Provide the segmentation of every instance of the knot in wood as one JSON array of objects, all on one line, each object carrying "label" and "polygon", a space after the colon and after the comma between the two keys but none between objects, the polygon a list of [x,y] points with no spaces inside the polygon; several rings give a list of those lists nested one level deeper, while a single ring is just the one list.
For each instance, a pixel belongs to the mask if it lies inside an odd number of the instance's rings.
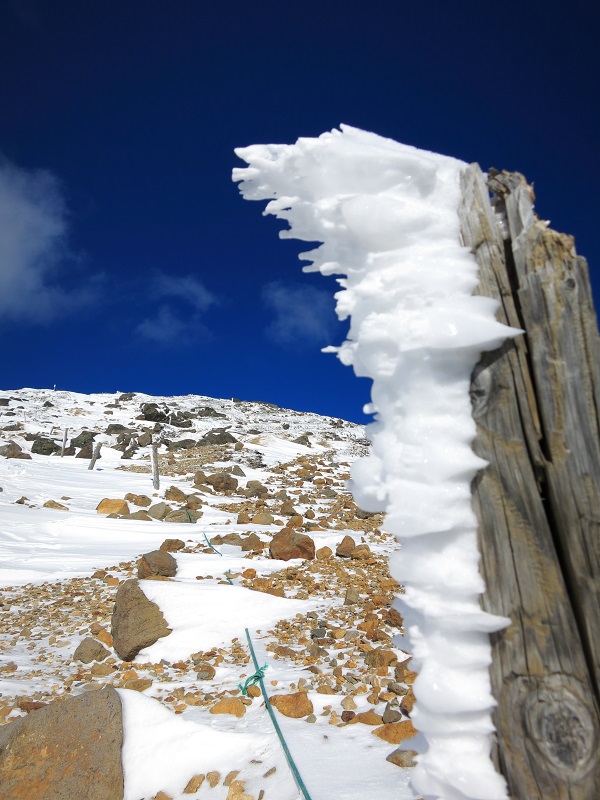
[{"label": "knot in wood", "polygon": [[525,732],[543,757],[546,767],[557,776],[568,782],[578,780],[587,773],[597,758],[597,731],[594,717],[589,706],[593,701],[591,696],[578,681],[569,676],[557,674],[542,678],[519,679],[528,683],[528,690],[522,707]]}]

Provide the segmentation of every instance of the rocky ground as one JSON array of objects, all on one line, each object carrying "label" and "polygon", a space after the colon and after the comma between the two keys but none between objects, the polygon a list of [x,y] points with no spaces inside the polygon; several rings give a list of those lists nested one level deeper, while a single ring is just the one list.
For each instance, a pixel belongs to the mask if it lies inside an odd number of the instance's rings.
[{"label": "rocky ground", "polygon": [[[233,725],[265,702],[258,682],[245,683],[255,671],[246,640],[240,636],[186,653],[186,657],[150,659],[144,654],[159,638],[168,643],[171,621],[149,597],[149,582],[235,586],[276,597],[307,601],[307,609],[253,634],[257,647],[269,663],[287,667],[263,682],[277,714],[310,725],[328,726],[327,734],[356,724],[390,745],[381,756],[402,769],[410,769],[413,754],[397,747],[414,733],[411,721],[413,671],[393,641],[403,622],[391,604],[399,588],[389,574],[387,558],[395,542],[381,527],[382,517],[358,510],[345,486],[351,461],[368,450],[362,427],[258,404],[197,398],[147,398],[130,393],[117,396],[57,396],[26,390],[0,395],[0,459],[11,466],[33,460],[65,464],[78,458],[89,459],[99,442],[106,470],[109,461],[122,489],[104,498],[77,497],[78,486],[58,496],[50,496],[50,487],[39,486],[27,498],[12,485],[10,470],[0,473],[0,502],[70,514],[93,510],[120,526],[125,519],[152,526],[157,547],[118,563],[102,563],[91,573],[0,588],[0,725],[5,727],[60,700],[108,687],[130,689],[155,699],[176,714],[206,720],[221,714]],[[245,771],[253,767],[233,764],[229,773],[212,770],[191,775],[182,794],[201,797],[208,787],[221,786],[229,799],[277,796],[269,793],[269,764],[258,794],[247,794]],[[161,488],[143,493],[131,486],[132,475],[149,475],[151,444],[158,445]],[[217,563],[234,556],[235,569],[221,570]],[[157,785],[154,800],[175,797]],[[63,430],[68,427],[72,434],[63,442]]]}]

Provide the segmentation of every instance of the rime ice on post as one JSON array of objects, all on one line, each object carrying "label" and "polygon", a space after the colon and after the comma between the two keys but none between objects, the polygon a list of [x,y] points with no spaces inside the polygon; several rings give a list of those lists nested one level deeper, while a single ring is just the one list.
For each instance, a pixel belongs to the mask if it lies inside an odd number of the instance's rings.
[{"label": "rime ice on post", "polygon": [[341,361],[373,381],[371,410],[376,419],[367,429],[373,444],[371,456],[354,464],[352,489],[359,506],[368,511],[386,510],[386,526],[403,546],[390,561],[392,574],[406,589],[397,602],[404,616],[408,650],[419,673],[414,687],[417,700],[412,719],[426,741],[411,780],[417,793],[446,800],[499,800],[507,795],[504,781],[490,761],[493,705],[488,669],[492,657],[488,634],[506,626],[510,620],[482,612],[478,599],[485,588],[478,569],[477,522],[471,507],[471,480],[485,464],[470,449],[476,432],[469,394],[471,374],[483,351],[492,350],[519,331],[496,322],[497,301],[472,294],[478,285],[477,264],[471,252],[460,244],[458,209],[463,162],[413,148],[346,126],[314,139],[299,139],[295,145],[256,145],[235,151],[250,166],[233,171],[245,199],[270,200],[265,211],[289,222],[290,229],[279,235],[324,244],[300,257],[313,263],[304,270],[343,275],[336,298],[339,318],[351,317],[348,338],[336,351]]}]

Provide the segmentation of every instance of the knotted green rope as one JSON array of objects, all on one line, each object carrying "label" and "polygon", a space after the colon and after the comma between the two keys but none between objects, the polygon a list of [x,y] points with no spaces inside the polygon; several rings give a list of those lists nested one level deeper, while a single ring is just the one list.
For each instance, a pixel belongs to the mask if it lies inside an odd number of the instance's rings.
[{"label": "knotted green rope", "polygon": [[[270,703],[261,675],[258,679],[266,707],[283,749],[287,761],[295,781],[305,800],[311,800],[309,793],[301,777],[286,743]],[[257,672],[255,674],[260,673],[264,668],[259,668],[248,629],[246,627],[245,631],[253,662]]]},{"label": "knotted green rope", "polygon": [[248,692],[248,688],[252,686],[261,681],[264,676],[265,672],[269,665],[265,664],[265,665],[257,670],[254,674],[247,678],[243,686],[242,684],[238,684],[238,688],[240,688],[242,695],[246,696]]}]

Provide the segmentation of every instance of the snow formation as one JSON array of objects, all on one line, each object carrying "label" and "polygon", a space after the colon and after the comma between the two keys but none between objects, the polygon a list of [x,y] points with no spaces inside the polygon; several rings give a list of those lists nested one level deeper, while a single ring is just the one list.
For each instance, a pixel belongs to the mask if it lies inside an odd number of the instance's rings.
[{"label": "snow formation", "polygon": [[323,244],[299,257],[312,263],[305,270],[346,276],[338,280],[343,289],[336,294],[338,317],[351,319],[347,342],[331,350],[358,375],[373,378],[372,403],[365,409],[376,416],[368,431],[373,444],[371,456],[354,463],[352,486],[356,501],[367,511],[387,511],[386,528],[395,534],[402,547],[392,558],[391,573],[406,589],[396,602],[404,616],[407,646],[419,675],[414,686],[417,700],[412,720],[420,731],[421,751],[411,782],[421,796],[446,800],[498,800],[507,796],[503,778],[495,772],[489,756],[493,732],[491,713],[494,704],[488,670],[491,659],[489,633],[505,627],[511,621],[482,612],[478,599],[485,587],[478,569],[477,522],[471,507],[470,484],[479,469],[486,465],[470,448],[476,433],[469,396],[470,377],[482,351],[494,349],[520,332],[496,322],[497,301],[472,294],[478,285],[477,264],[471,252],[461,244],[458,211],[461,161],[410,147],[346,126],[314,139],[300,138],[295,145],[256,145],[235,150],[249,167],[233,170],[245,199],[270,200],[265,211],[287,221],[290,227],[279,235]]}]

